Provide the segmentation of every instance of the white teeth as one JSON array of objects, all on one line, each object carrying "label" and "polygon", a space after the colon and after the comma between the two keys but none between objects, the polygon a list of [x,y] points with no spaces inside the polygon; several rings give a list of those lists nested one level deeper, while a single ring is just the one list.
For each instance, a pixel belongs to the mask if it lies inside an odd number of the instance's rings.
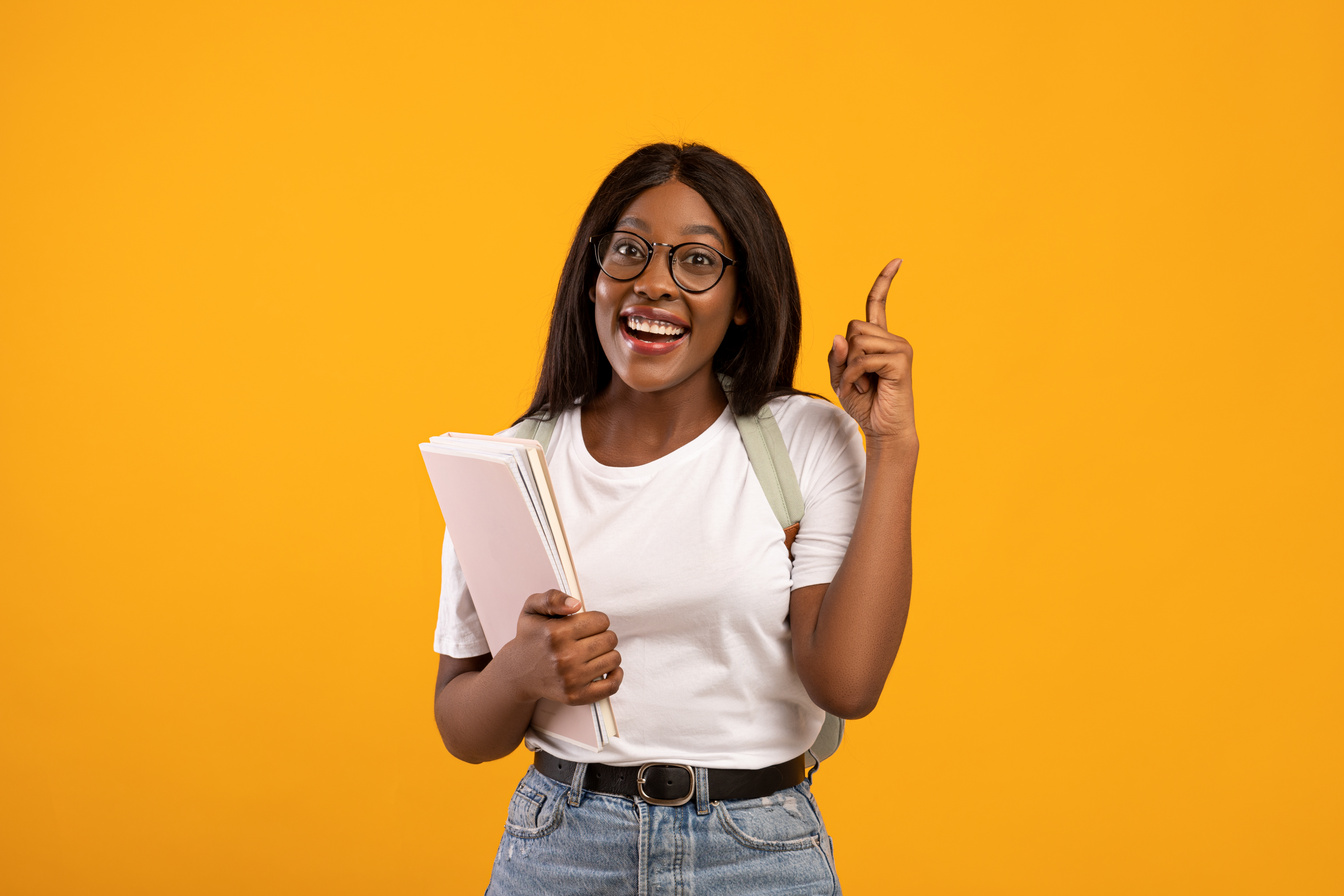
[{"label": "white teeth", "polygon": [[632,330],[660,335],[680,336],[685,332],[684,328],[660,321],[655,321],[632,315],[626,318],[626,325]]}]

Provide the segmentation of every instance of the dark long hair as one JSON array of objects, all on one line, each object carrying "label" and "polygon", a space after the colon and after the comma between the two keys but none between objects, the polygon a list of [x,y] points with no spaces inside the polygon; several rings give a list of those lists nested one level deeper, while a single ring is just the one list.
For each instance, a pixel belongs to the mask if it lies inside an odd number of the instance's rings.
[{"label": "dark long hair", "polygon": [[736,253],[737,298],[749,316],[745,325],[731,326],[713,360],[714,371],[733,378],[728,400],[735,414],[754,413],[773,395],[795,392],[792,385],[800,344],[801,314],[799,286],[788,240],[773,204],[757,180],[738,163],[704,145],[659,143],[642,147],[617,165],[599,186],[579,224],[558,285],[539,382],[531,404],[523,416],[557,414],[573,404],[589,401],[609,383],[613,372],[598,339],[594,313],[588,296],[599,275],[589,238],[614,228],[620,214],[644,191],[674,179],[699,192],[725,226]]}]

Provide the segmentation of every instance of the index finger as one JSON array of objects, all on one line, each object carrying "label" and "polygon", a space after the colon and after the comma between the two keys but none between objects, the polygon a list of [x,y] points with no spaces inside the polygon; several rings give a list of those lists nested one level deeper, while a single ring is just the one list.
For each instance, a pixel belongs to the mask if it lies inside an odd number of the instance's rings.
[{"label": "index finger", "polygon": [[867,298],[866,320],[887,330],[886,305],[887,297],[891,283],[902,263],[902,259],[897,258],[888,263],[878,276]]}]

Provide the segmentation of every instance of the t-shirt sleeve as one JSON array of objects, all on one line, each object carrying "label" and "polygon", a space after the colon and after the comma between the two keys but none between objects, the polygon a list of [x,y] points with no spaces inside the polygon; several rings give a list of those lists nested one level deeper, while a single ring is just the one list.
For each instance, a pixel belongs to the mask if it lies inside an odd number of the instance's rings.
[{"label": "t-shirt sleeve", "polygon": [[803,397],[790,397],[772,405],[803,493],[805,509],[793,547],[792,585],[794,589],[832,581],[844,558],[856,523],[863,487],[866,461],[861,434],[855,422],[841,409],[827,401]]},{"label": "t-shirt sleeve", "polygon": [[437,653],[457,658],[468,658],[489,653],[489,647],[470,596],[464,576],[449,535],[445,529],[442,557],[442,575],[438,619],[433,646]]}]

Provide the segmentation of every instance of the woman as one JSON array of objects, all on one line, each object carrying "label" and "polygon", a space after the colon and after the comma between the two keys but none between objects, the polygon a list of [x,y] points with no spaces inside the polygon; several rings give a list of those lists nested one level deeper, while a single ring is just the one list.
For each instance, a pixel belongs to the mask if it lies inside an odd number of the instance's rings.
[{"label": "woman", "polygon": [[[513,641],[491,657],[448,544],[445,548],[445,581],[435,648],[441,653],[435,713],[446,747],[460,759],[478,763],[508,755],[523,741],[537,699],[586,704],[611,696],[622,734],[598,754],[534,732],[527,737],[538,756],[514,794],[490,886],[490,893],[644,893],[664,885],[679,893],[837,892],[831,845],[811,796],[802,758],[827,712],[858,718],[874,708],[902,638],[910,591],[909,512],[918,444],[913,417],[910,344],[886,330],[885,299],[900,260],[884,267],[867,299],[866,320],[852,321],[829,353],[831,379],[844,411],[791,388],[801,329],[798,287],[787,239],[768,195],[745,169],[707,147],[659,144],[641,148],[611,171],[585,212],[561,276],[539,386],[527,415],[558,417],[547,457],[588,602],[602,611],[576,612],[577,602],[555,591],[529,597]],[[776,418],[807,506],[791,552],[743,450],[733,417],[764,407]]]}]

